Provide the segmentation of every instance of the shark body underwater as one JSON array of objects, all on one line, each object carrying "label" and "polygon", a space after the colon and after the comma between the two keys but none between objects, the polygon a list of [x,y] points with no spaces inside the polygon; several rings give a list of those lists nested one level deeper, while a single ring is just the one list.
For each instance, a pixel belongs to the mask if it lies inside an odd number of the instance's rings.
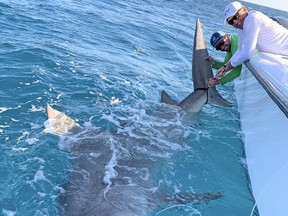
[{"label": "shark body underwater", "polygon": [[[162,166],[166,163],[167,154],[174,154],[174,149],[160,143],[160,145],[154,145],[155,141],[139,136],[132,136],[127,133],[119,133],[119,131],[101,131],[98,129],[86,129],[81,127],[71,118],[62,112],[58,111],[47,104],[48,122],[49,132],[62,137],[61,142],[67,142],[67,149],[69,150],[73,163],[65,184],[62,186],[64,190],[59,195],[59,215],[75,216],[144,216],[149,215],[156,209],[162,209],[166,206],[206,203],[219,198],[223,196],[223,192],[211,192],[195,193],[190,191],[186,192],[165,193],[158,185],[154,183],[155,177],[161,170]],[[197,20],[197,28],[199,28],[198,24],[199,20]]]},{"label": "shark body underwater", "polygon": [[176,152],[174,148],[160,144],[143,137],[135,137],[125,133],[120,133],[116,131],[100,131],[96,129],[86,129],[81,127],[71,118],[63,113],[58,111],[47,105],[48,120],[46,126],[50,133],[61,136],[61,142],[65,142],[72,159],[73,164],[66,182],[62,186],[63,190],[59,195],[59,215],[76,216],[146,216],[156,209],[162,209],[166,206],[171,206],[188,205],[204,204],[223,196],[223,192],[213,192],[195,193],[190,191],[186,192],[167,193],[163,192],[160,185],[154,183],[155,176],[169,160],[170,155]]},{"label": "shark body underwater", "polygon": [[172,105],[176,105],[180,107],[184,110],[189,113],[195,113],[200,111],[205,104],[211,103],[231,108],[232,104],[223,98],[221,96],[217,91],[215,86],[208,88],[208,83],[209,79],[213,77],[212,69],[209,61],[205,60],[208,55],[208,53],[201,23],[199,17],[196,22],[196,27],[195,31],[193,51],[192,68],[192,76],[194,91],[181,101],[179,102],[173,99],[168,95],[166,91],[163,90],[161,93],[161,102]]}]

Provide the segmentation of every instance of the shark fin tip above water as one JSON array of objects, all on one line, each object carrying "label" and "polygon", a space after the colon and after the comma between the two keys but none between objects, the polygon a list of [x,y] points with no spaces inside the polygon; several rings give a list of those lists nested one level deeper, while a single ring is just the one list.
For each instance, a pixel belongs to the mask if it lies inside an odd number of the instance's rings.
[{"label": "shark fin tip above water", "polygon": [[47,103],[46,109],[48,118],[48,123],[49,127],[48,129],[46,128],[48,132],[53,133],[51,134],[61,135],[65,134],[69,132],[75,132],[79,130],[80,128],[80,126],[71,118],[65,114],[53,108]]}]

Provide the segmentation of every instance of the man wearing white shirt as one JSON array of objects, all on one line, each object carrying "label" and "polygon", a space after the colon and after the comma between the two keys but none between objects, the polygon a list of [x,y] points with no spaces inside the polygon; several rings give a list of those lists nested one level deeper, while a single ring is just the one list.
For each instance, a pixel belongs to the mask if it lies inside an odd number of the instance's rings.
[{"label": "man wearing white shirt", "polygon": [[255,50],[276,54],[288,56],[288,30],[267,16],[260,12],[252,10],[248,12],[247,8],[239,2],[235,1],[226,5],[224,12],[225,20],[224,22],[229,24],[238,29],[238,35],[239,39],[238,44],[238,49],[227,64],[220,68],[216,72],[216,77],[218,78],[224,76],[226,72],[252,58]]}]

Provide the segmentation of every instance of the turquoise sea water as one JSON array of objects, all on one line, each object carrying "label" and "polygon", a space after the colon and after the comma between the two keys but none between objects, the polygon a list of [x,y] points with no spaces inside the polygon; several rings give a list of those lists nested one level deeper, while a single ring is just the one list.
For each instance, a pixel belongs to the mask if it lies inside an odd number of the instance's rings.
[{"label": "turquoise sea water", "polygon": [[[160,207],[154,208],[147,214],[154,215],[250,216],[254,202],[249,187],[237,104],[233,94],[233,83],[218,88],[219,92],[234,105],[231,109],[207,104],[200,113],[188,116],[175,108],[160,104],[160,93],[164,88],[173,98],[182,99],[192,91],[191,70],[192,47],[196,18],[200,17],[207,42],[214,31],[221,29],[231,32],[235,30],[223,24],[222,11],[228,1],[173,0],[143,1],[130,0],[126,1],[103,0],[99,1],[86,0],[80,1],[65,0],[59,1],[3,1],[0,4],[1,19],[0,62],[1,77],[0,82],[0,141],[0,215],[59,215],[60,203],[58,197],[64,192],[63,185],[68,181],[73,159],[67,150],[65,140],[45,132],[44,124],[47,119],[45,107],[47,102],[77,120],[79,124],[88,130],[95,128],[101,132],[115,130],[131,139],[137,136],[147,141],[136,145],[140,149],[149,143],[151,160],[165,160],[153,177],[153,185],[170,194],[189,191],[197,193],[214,192],[224,192],[223,197],[206,203],[190,204],[175,206],[163,203]],[[258,9],[270,15],[286,16],[284,12],[248,4],[251,8]],[[224,56],[217,52],[207,43],[211,55],[220,58]],[[130,154],[138,152],[134,149],[127,147]]]}]

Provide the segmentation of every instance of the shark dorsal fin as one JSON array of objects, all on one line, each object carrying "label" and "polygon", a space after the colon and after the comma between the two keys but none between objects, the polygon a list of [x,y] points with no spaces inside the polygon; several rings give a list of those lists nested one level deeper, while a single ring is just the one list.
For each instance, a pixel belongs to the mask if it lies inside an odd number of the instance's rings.
[{"label": "shark dorsal fin", "polygon": [[46,128],[49,132],[54,134],[61,135],[66,133],[69,131],[70,131],[75,128],[79,128],[79,125],[71,118],[65,114],[57,110],[52,108],[49,104],[47,104],[47,108],[48,122],[49,125],[48,128]]}]

